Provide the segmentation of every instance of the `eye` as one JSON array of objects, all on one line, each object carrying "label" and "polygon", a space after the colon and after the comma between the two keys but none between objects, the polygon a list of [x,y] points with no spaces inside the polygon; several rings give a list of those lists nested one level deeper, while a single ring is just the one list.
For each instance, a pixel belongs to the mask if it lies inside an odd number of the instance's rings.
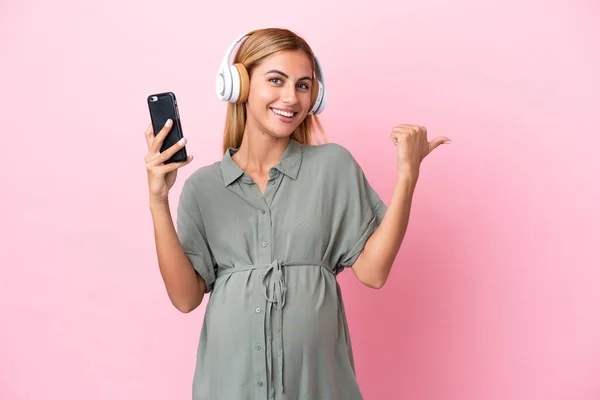
[{"label": "eye", "polygon": [[304,83],[300,83],[299,85],[298,83],[298,87],[302,88],[300,89],[308,90],[309,88],[309,86],[308,85]]},{"label": "eye", "polygon": [[269,79],[269,82],[276,84],[278,84],[282,82],[280,78],[274,77]]}]

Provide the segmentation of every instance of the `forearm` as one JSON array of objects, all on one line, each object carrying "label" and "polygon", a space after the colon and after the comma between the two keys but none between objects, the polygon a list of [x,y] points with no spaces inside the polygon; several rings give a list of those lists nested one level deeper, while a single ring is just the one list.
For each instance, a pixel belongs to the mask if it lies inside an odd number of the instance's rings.
[{"label": "forearm", "polygon": [[408,227],[412,200],[418,177],[418,173],[405,172],[399,174],[393,194],[385,214],[380,225],[368,240],[361,254],[352,267],[358,279],[368,287],[379,288],[385,284]]},{"label": "forearm", "polygon": [[162,277],[169,297],[174,306],[182,312],[189,312],[196,308],[202,301],[206,289],[204,281],[195,271],[192,265],[184,252],[176,232],[170,211],[168,202],[155,203],[151,202],[150,208],[154,226],[154,231],[159,268]]}]

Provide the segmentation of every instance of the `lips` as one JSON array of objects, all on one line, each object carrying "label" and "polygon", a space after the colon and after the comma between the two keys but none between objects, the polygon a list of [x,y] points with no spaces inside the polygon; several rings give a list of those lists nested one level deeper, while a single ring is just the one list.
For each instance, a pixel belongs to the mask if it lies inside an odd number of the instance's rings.
[{"label": "lips", "polygon": [[276,108],[270,108],[272,112],[278,116],[289,119],[291,119],[298,113],[291,111],[278,109]]}]

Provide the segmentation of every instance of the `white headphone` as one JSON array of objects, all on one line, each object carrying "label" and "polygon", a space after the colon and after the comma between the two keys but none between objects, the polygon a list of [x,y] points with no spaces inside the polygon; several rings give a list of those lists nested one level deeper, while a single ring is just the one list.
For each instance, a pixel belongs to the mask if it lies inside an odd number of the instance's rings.
[{"label": "white headphone", "polygon": [[[242,103],[247,100],[249,89],[249,76],[247,70],[241,63],[231,64],[231,57],[234,50],[238,44],[248,37],[250,32],[248,32],[237,38],[228,48],[219,68],[216,79],[216,89],[217,97],[221,100],[236,103]],[[317,81],[318,89],[317,95],[314,103],[308,114],[314,115],[321,113],[325,107],[327,100],[327,94],[324,81],[324,77],[321,66],[316,56],[314,56],[315,66],[315,73]]]}]

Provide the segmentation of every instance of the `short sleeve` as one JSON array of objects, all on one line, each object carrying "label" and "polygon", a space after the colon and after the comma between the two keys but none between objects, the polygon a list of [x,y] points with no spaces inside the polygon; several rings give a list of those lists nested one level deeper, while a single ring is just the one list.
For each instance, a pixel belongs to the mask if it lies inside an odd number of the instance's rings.
[{"label": "short sleeve", "polygon": [[179,199],[177,211],[177,232],[179,240],[185,253],[193,267],[204,280],[206,284],[206,292],[211,292],[216,279],[216,275],[214,258],[208,244],[206,232],[201,212],[198,201],[194,193],[192,184],[189,178],[184,184]]},{"label": "short sleeve", "polygon": [[339,171],[344,191],[348,197],[343,212],[343,219],[341,224],[343,241],[341,258],[339,264],[343,268],[351,267],[355,262],[363,250],[368,240],[382,222],[387,207],[378,194],[372,187],[357,161],[349,154],[346,172]]}]

